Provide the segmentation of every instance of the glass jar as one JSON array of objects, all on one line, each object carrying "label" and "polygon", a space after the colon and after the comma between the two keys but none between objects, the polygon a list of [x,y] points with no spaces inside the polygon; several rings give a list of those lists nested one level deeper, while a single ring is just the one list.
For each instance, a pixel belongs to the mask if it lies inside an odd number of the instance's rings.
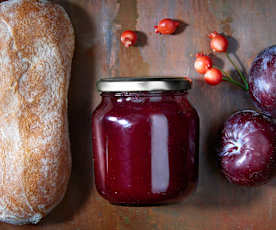
[{"label": "glass jar", "polygon": [[187,98],[187,91],[191,86],[191,81],[184,78],[109,78],[98,81],[97,85],[102,97],[102,101],[93,114],[92,124],[93,132],[92,136],[93,140],[94,166],[95,180],[97,191],[112,204],[129,205],[152,205],[171,202],[188,195],[196,186],[198,178],[198,156],[199,120],[196,110],[192,107]]}]

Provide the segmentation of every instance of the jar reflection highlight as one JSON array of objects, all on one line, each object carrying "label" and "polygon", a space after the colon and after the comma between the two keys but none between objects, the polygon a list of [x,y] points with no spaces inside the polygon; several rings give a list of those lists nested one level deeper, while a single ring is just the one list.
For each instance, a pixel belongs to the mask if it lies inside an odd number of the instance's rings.
[{"label": "jar reflection highlight", "polygon": [[151,193],[157,193],[166,192],[169,186],[169,182],[170,174],[169,170],[168,141],[168,123],[167,118],[161,114],[151,115],[150,121],[151,119],[151,187],[152,185]]}]

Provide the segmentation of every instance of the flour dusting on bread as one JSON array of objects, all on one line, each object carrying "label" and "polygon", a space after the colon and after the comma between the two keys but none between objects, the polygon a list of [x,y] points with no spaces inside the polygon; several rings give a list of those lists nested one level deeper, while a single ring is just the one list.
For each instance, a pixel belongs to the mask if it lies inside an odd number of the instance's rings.
[{"label": "flour dusting on bread", "polygon": [[62,200],[67,187],[71,169],[71,161],[69,141],[67,113],[67,97],[71,66],[74,49],[74,32],[69,18],[62,7],[46,1],[32,0],[9,0],[0,4],[0,221],[15,224],[37,223],[47,214]]}]

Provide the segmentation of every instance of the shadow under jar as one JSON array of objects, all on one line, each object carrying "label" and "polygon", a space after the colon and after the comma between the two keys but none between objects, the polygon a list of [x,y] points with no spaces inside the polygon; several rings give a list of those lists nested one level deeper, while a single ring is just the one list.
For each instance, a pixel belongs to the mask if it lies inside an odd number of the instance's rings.
[{"label": "shadow under jar", "polygon": [[97,88],[101,92],[102,100],[100,104],[93,113],[92,126],[92,132],[94,156],[94,168],[96,188],[100,194],[112,204],[140,206],[161,204],[173,202],[188,195],[196,186],[198,178],[198,159],[199,119],[196,111],[187,100],[187,92],[191,87],[191,80],[183,78],[107,78],[98,81]]}]

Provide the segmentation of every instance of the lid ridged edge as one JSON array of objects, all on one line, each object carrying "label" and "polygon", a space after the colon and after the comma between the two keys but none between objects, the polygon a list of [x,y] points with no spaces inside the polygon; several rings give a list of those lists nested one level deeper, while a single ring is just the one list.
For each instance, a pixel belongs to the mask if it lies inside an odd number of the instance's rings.
[{"label": "lid ridged edge", "polygon": [[185,90],[189,90],[192,84],[192,80],[188,78],[180,77],[174,77],[168,78],[170,77],[140,78],[129,78],[123,77],[125,78],[105,78],[98,80],[96,84],[98,91],[103,92],[130,92],[153,91],[164,91]]}]

